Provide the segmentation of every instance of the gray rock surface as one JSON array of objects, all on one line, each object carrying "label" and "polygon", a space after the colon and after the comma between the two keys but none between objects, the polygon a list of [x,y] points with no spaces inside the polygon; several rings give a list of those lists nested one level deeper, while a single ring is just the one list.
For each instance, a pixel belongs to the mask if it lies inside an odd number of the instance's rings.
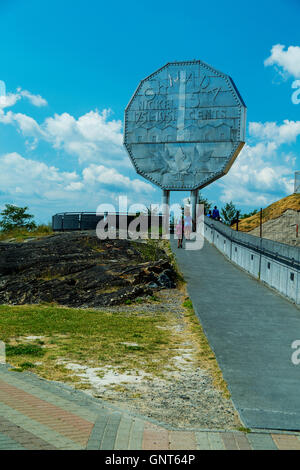
[{"label": "gray rock surface", "polygon": [[164,251],[156,248],[154,260],[143,248],[143,243],[126,240],[99,240],[94,232],[73,232],[63,233],[21,243],[0,243],[0,303],[7,304],[32,304],[44,302],[49,303],[53,302],[70,307],[91,307],[106,306],[123,303],[141,296],[152,295],[153,290],[175,287],[176,275]]}]

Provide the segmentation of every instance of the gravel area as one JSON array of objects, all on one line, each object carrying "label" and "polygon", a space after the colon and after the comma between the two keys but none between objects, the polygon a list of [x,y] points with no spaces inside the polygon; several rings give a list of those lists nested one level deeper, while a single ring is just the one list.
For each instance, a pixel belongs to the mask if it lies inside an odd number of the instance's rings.
[{"label": "gravel area", "polygon": [[[166,380],[155,379],[151,381],[144,380],[143,382],[136,384],[127,384],[127,392],[103,395],[104,400],[110,397],[110,401],[124,409],[135,411],[141,414],[178,428],[235,429],[242,426],[233,407],[231,400],[225,399],[220,392],[215,389],[208,374],[200,369],[191,369],[186,369],[172,377],[170,373],[166,374]],[[139,397],[130,398],[139,394]]]}]

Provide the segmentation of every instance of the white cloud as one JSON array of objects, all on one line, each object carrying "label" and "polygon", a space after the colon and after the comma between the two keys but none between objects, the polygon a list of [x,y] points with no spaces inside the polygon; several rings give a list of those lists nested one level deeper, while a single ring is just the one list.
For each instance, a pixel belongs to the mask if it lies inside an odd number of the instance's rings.
[{"label": "white cloud", "polygon": [[264,62],[264,66],[278,66],[282,68],[284,72],[288,73],[296,78],[300,78],[300,46],[289,46],[285,51],[285,45],[278,44],[273,46],[271,50],[271,55]]},{"label": "white cloud", "polygon": [[249,129],[250,135],[262,141],[268,141],[270,145],[277,146],[285,143],[289,144],[295,142],[297,138],[300,134],[300,121],[294,121],[284,120],[283,124],[279,125],[275,122],[267,122],[263,123],[259,122],[249,122]]},{"label": "white cloud", "polygon": [[[294,188],[294,174],[296,162],[296,156],[291,152],[285,152],[281,151],[280,146],[294,144],[300,134],[300,121],[291,121],[286,119],[282,123],[272,122],[249,122],[250,145],[246,145],[229,172],[224,178],[217,183],[222,189],[221,201],[226,202],[232,199],[236,204],[260,207],[264,207],[269,204],[282,197],[292,193]],[[276,57],[276,51],[275,51],[272,58]]]},{"label": "white cloud", "polygon": [[20,94],[7,93],[9,94],[1,95],[0,98],[0,110],[2,110],[7,107],[11,107],[15,105],[21,98]]},{"label": "white cloud", "polygon": [[35,95],[30,92],[26,90],[22,90],[21,88],[18,88],[16,93],[12,93],[2,94],[0,97],[0,109],[2,110],[5,108],[14,106],[17,102],[23,98],[28,99],[33,106],[38,107],[46,106],[47,105],[47,101],[39,95]]},{"label": "white cloud", "polygon": [[34,106],[39,107],[47,105],[47,101],[39,95],[35,95],[27,90],[23,90],[19,87],[15,93],[9,93],[4,96],[0,96],[0,123],[5,124],[14,124],[22,134],[28,138],[26,142],[29,149],[34,150],[37,146],[39,141],[43,140],[51,144],[53,148],[63,150],[67,153],[76,157],[80,163],[86,162],[91,163],[100,163],[107,164],[107,160],[113,159],[115,165],[128,166],[128,158],[122,144],[123,140],[122,129],[122,120],[110,119],[111,110],[105,109],[101,112],[94,110],[87,113],[81,116],[77,119],[68,113],[56,114],[52,117],[46,118],[44,122],[39,123],[30,116],[22,113],[15,113],[11,111],[6,112],[6,109],[13,106],[22,99],[28,99]]},{"label": "white cloud", "polygon": [[[110,111],[105,109],[100,113],[98,110],[89,112],[76,119],[68,113],[64,113],[60,115],[56,114],[52,117],[46,118],[44,122],[40,125],[31,117],[20,113],[15,114],[11,111],[0,113],[0,122],[7,124],[15,124],[24,136],[30,137],[34,139],[33,147],[36,147],[38,140],[43,140],[48,142],[56,149],[62,149],[68,154],[76,156],[80,163],[86,162],[93,163],[102,163],[106,164],[109,159],[113,159],[115,163],[124,166],[124,161],[127,157],[123,147],[122,124],[121,120],[109,120]],[[32,143],[28,142],[28,144],[32,146]]]},{"label": "white cloud", "polygon": [[136,201],[136,194],[142,195],[143,202],[147,201],[147,194],[154,192],[155,188],[148,183],[122,175],[115,169],[93,164],[83,170],[82,174],[78,174],[74,171],[70,172],[62,171],[57,168],[35,160],[25,158],[18,153],[14,152],[0,156],[0,175],[1,201],[9,201],[21,205],[27,205],[34,208],[38,205],[42,205],[42,210],[47,213],[70,210],[95,210],[101,202],[115,203],[117,196],[121,194],[126,195],[129,201]]},{"label": "white cloud", "polygon": [[83,170],[83,179],[88,185],[92,185],[96,183],[100,183],[105,186],[111,186],[118,188],[118,192],[122,192],[126,193],[129,189],[130,192],[145,192],[149,193],[155,191],[155,188],[150,184],[137,179],[132,180],[128,177],[123,175],[113,168],[107,168],[102,165],[97,165],[93,164]]},{"label": "white cloud", "polygon": [[33,105],[37,107],[40,107],[47,106],[47,101],[39,95],[35,95],[30,92],[26,90],[21,90],[23,89],[19,88],[17,90],[22,98],[23,97],[24,97],[28,99],[31,103]]},{"label": "white cloud", "polygon": [[67,113],[64,113],[60,115],[55,114],[53,119],[52,117],[46,119],[42,127],[44,131],[44,138],[52,142],[54,146],[58,148],[60,146],[66,141],[72,138],[74,134],[74,130],[76,126],[76,122],[75,118]]},{"label": "white cloud", "polygon": [[110,114],[110,110],[104,109],[101,114],[97,111],[92,111],[82,116],[78,119],[77,126],[78,132],[88,141],[92,141],[99,142],[108,141],[113,143],[118,146],[122,145],[122,122],[119,120],[115,120],[107,121]]},{"label": "white cloud", "polygon": [[72,181],[71,183],[66,186],[66,190],[69,191],[79,191],[83,189],[84,187],[83,183],[81,182],[76,182]]},{"label": "white cloud", "polygon": [[40,141],[49,143],[56,152],[61,150],[67,154],[74,156],[84,165],[82,172],[64,172],[53,166],[31,159],[27,159],[16,152],[0,156],[0,175],[1,201],[9,199],[19,204],[26,204],[33,208],[40,204],[40,207],[46,207],[48,212],[52,206],[54,212],[61,210],[95,210],[101,201],[110,202],[115,202],[118,195],[123,194],[127,196],[129,201],[135,202],[137,193],[141,202],[147,202],[147,195],[156,191],[152,185],[137,178],[133,178],[123,174],[117,168],[129,169],[133,172],[131,164],[122,144],[122,120],[110,119],[111,111],[106,109],[101,112],[94,110],[76,118],[68,113],[56,114],[39,123],[31,116],[5,109],[23,98],[27,99],[36,106],[46,105],[46,101],[38,95],[33,95],[29,92],[18,89],[17,93],[6,96],[0,109],[0,123],[7,125],[14,125],[25,138],[26,147],[32,151],[36,150]]},{"label": "white cloud", "polygon": [[16,122],[19,128],[23,134],[24,136],[28,136],[36,138],[42,135],[40,128],[37,122],[31,117],[21,113],[16,113],[16,114],[10,111],[5,115],[6,122],[4,121],[6,123]]},{"label": "white cloud", "polygon": [[119,120],[108,120],[111,111],[104,109],[101,113],[97,110],[88,112],[77,119],[67,113],[48,118],[45,121],[41,126],[42,133],[44,139],[49,141],[55,148],[62,148],[69,154],[77,156],[80,162],[101,162],[106,163],[108,156],[114,160],[123,159],[125,154],[122,144],[122,122]]},{"label": "white cloud", "polygon": [[226,176],[216,183],[221,189],[221,195],[220,200],[225,203],[232,200],[238,205],[243,205],[259,207],[263,207],[273,202],[279,198],[292,193],[293,191],[293,184],[295,159],[291,157],[291,154],[285,155],[278,154],[278,144],[273,142],[260,142],[251,146],[246,144],[241,153]]},{"label": "white cloud", "polygon": [[26,159],[16,152],[14,152],[0,156],[0,183],[1,191],[7,194],[14,195],[15,192],[28,196],[39,195],[39,197],[43,197],[49,188],[63,188],[73,181],[75,182],[79,178],[76,172],[62,172],[53,166],[49,166],[44,163],[29,159]]}]

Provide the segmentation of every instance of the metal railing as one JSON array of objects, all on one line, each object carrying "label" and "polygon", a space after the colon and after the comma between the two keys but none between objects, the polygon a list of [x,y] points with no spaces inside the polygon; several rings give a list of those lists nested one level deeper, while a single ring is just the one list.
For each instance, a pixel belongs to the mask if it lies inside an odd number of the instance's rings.
[{"label": "metal railing", "polygon": [[105,218],[116,228],[127,226],[140,215],[148,218],[149,227],[150,225],[150,219],[157,218],[157,222],[161,227],[162,221],[162,214],[155,215],[147,214],[119,212],[117,213],[103,213],[101,214],[93,212],[64,212],[62,213],[58,213],[52,216],[52,227],[53,231],[75,231],[96,230],[97,224]]},{"label": "metal railing", "polygon": [[210,218],[205,217],[205,225],[229,240],[229,241],[233,243],[249,249],[257,253],[268,257],[294,269],[300,270],[300,248],[292,246],[276,241],[258,237],[244,232],[238,232],[231,229],[230,227],[226,226],[220,222],[211,220]]}]

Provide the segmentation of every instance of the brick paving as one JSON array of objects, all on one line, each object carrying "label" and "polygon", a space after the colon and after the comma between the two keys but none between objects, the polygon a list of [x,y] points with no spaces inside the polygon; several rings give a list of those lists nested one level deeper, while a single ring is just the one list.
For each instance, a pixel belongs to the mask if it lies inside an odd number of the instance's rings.
[{"label": "brick paving", "polygon": [[107,403],[64,385],[43,380],[30,373],[19,373],[10,370],[8,365],[0,365],[0,450],[122,450],[261,450],[300,450],[300,433],[287,433],[276,431],[254,431],[247,433],[236,431],[212,431],[197,429],[179,430],[138,415],[127,413]]}]

